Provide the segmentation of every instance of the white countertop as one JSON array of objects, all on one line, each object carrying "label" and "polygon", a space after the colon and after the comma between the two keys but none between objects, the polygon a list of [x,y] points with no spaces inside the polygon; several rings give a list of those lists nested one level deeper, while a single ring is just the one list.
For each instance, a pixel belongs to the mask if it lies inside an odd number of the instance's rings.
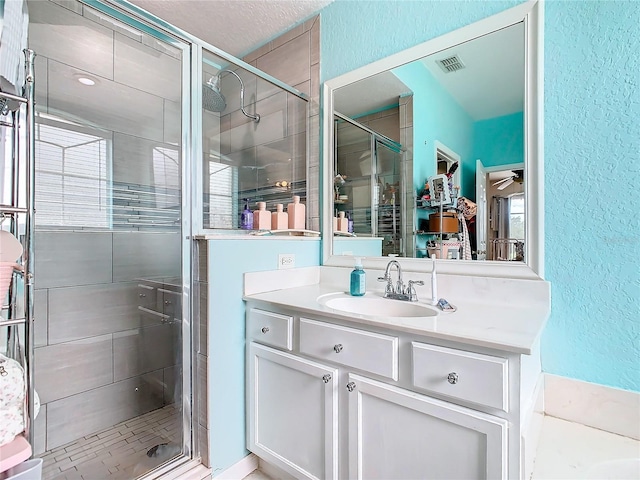
[{"label": "white countertop", "polygon": [[[521,354],[531,354],[540,336],[550,312],[550,301],[540,301],[545,295],[537,295],[535,302],[524,302],[519,298],[508,304],[503,300],[494,304],[484,299],[469,294],[466,299],[461,295],[442,295],[453,305],[457,306],[457,311],[450,313],[441,312],[437,307],[431,307],[428,299],[417,302],[439,312],[435,317],[379,317],[348,313],[327,307],[318,302],[318,296],[345,291],[344,282],[329,283],[319,282],[314,284],[259,293],[243,296],[245,300],[266,309],[273,306],[295,310],[308,315],[320,315],[367,325],[392,329],[425,336]],[[380,291],[367,291],[367,295],[381,295]],[[525,285],[520,285],[526,298]],[[548,282],[542,282],[545,286],[548,290]]]}]

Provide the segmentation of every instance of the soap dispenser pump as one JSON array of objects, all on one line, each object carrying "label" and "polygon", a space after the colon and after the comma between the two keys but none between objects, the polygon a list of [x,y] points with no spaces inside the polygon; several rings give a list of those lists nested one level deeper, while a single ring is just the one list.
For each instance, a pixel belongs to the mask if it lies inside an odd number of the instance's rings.
[{"label": "soap dispenser pump", "polygon": [[363,296],[366,291],[366,276],[361,262],[361,258],[356,257],[355,267],[350,276],[350,294],[353,296]]}]

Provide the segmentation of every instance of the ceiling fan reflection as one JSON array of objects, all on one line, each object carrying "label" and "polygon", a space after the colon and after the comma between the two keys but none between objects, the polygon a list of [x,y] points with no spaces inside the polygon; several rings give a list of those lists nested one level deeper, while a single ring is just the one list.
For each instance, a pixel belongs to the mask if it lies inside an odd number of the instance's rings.
[{"label": "ceiling fan reflection", "polygon": [[510,175],[497,181],[492,184],[492,186],[497,187],[498,190],[503,190],[515,182],[522,183],[523,179],[521,175],[516,172],[510,172]]}]

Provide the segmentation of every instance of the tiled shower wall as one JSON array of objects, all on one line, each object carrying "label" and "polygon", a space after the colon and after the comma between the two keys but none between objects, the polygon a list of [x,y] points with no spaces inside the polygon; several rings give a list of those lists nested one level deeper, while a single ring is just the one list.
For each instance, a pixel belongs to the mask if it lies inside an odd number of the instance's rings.
[{"label": "tiled shower wall", "polygon": [[287,32],[245,56],[243,60],[289,85],[308,95],[310,99],[308,132],[309,132],[307,187],[307,214],[310,223],[307,228],[318,231],[320,227],[319,211],[320,207],[320,165],[319,144],[320,120],[319,116],[320,82],[320,16],[316,16],[293,28]]},{"label": "tiled shower wall", "polygon": [[119,233],[36,232],[35,244],[38,252],[35,268],[35,386],[43,406],[35,424],[36,453],[51,449],[85,435],[162,406],[173,401],[177,343],[180,338],[179,323],[163,323],[159,317],[143,314],[137,309],[140,303],[138,278],[168,277],[180,271],[180,235],[176,233],[149,233],[137,232]]}]

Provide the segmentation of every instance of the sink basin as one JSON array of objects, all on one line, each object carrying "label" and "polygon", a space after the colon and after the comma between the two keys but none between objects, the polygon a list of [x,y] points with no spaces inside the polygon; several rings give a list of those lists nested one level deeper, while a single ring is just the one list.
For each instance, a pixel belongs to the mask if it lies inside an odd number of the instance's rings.
[{"label": "sink basin", "polygon": [[437,311],[421,304],[384,298],[378,295],[371,293],[360,297],[356,297],[343,293],[326,294],[318,298],[318,302],[326,307],[345,312],[363,315],[381,317],[428,317],[437,316]]}]

